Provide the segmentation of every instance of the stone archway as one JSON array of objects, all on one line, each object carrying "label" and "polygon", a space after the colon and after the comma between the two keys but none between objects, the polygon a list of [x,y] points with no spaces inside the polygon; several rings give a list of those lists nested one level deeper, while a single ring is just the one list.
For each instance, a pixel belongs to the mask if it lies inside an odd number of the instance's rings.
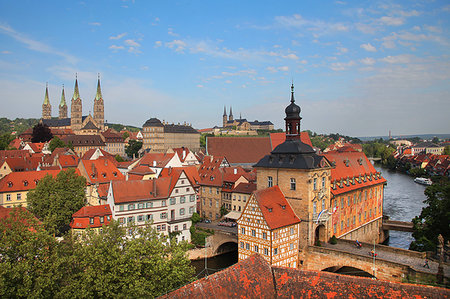
[{"label": "stone archway", "polygon": [[218,247],[216,251],[216,254],[220,254],[234,251],[238,252],[238,246],[237,242],[231,241],[227,241],[229,242],[225,242]]},{"label": "stone archway", "polygon": [[326,230],[324,225],[322,224],[321,224],[317,226],[315,230],[314,244],[317,245],[315,244],[323,243],[327,241],[326,238]]},{"label": "stone archway", "polygon": [[361,277],[366,277],[373,278],[375,277],[371,274],[361,269],[349,266],[333,266],[323,269],[322,271],[326,272],[330,272],[338,274],[354,276]]}]

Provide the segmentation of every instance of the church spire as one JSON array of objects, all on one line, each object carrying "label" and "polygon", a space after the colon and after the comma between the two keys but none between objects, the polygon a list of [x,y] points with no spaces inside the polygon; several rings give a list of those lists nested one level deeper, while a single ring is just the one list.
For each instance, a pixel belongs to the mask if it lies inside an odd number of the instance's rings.
[{"label": "church spire", "polygon": [[100,74],[98,74],[98,78],[97,91],[95,99],[97,101],[102,98],[102,96],[100,84]]},{"label": "church spire", "polygon": [[232,108],[230,105],[230,109],[229,120],[233,120],[234,118],[233,117]]},{"label": "church spire", "polygon": [[76,73],[76,78],[74,90],[73,99],[77,99],[80,98],[79,90],[78,85],[77,79],[77,75]]},{"label": "church spire", "polygon": [[44,102],[43,104],[46,105],[50,105],[48,93],[48,83],[46,83],[46,88]]},{"label": "church spire", "polygon": [[227,116],[226,111],[226,107],[224,104],[224,111],[223,116]]},{"label": "church spire", "polygon": [[62,87],[62,91],[61,100],[59,106],[61,107],[66,106],[65,94],[64,89],[64,84]]}]

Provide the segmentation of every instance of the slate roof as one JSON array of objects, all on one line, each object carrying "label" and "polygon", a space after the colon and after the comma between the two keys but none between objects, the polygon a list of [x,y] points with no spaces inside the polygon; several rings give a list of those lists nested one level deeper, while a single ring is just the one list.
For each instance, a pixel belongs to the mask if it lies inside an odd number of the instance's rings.
[{"label": "slate roof", "polygon": [[264,121],[258,122],[260,121],[256,120],[252,122],[248,122],[251,124],[249,125],[272,125],[274,124],[270,121]]},{"label": "slate roof", "polygon": [[288,140],[277,146],[270,154],[265,156],[256,163],[253,167],[277,168],[300,169],[315,169],[329,166],[329,164],[323,156],[317,155],[312,147],[298,140]]},{"label": "slate roof", "polygon": [[321,298],[412,298],[418,299],[429,298],[450,298],[450,290],[436,287],[392,282],[325,272],[303,270],[271,266],[260,254],[256,254],[232,266],[189,284],[158,298],[180,299],[191,298]]},{"label": "slate roof", "polygon": [[207,137],[207,154],[215,156],[225,156],[230,164],[256,163],[264,156],[270,153],[271,149],[270,140],[268,137]]},{"label": "slate roof", "polygon": [[90,122],[87,122],[85,126],[81,129],[83,130],[84,128],[84,130],[89,129],[93,129],[97,130],[99,129],[92,121],[88,121]]},{"label": "slate roof", "polygon": [[64,143],[72,142],[73,146],[101,146],[99,147],[105,146],[105,144],[99,135],[70,135],[63,138]]},{"label": "slate roof", "polygon": [[147,120],[143,125],[143,127],[156,127],[154,126],[160,127],[164,127],[164,126],[160,120],[156,118],[151,118]]},{"label": "slate roof", "polygon": [[164,125],[164,132],[167,133],[181,133],[196,134],[200,134],[199,132],[190,126],[184,125],[183,125],[168,124]]},{"label": "slate roof", "polygon": [[63,127],[70,126],[71,124],[71,118],[64,118],[60,119],[42,119],[42,122],[43,124],[48,126],[49,127]]},{"label": "slate roof", "polygon": [[271,230],[295,224],[300,223],[300,219],[296,215],[294,212],[278,186],[274,186],[269,188],[258,190],[253,193],[256,200],[265,220],[267,224]]}]

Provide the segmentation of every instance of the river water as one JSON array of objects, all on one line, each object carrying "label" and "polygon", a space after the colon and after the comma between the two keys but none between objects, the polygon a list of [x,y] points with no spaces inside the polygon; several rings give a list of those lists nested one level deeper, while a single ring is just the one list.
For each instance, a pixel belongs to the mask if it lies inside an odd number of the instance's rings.
[{"label": "river water", "polygon": [[[405,174],[387,169],[377,165],[375,165],[376,171],[381,171],[382,175],[387,181],[384,191],[384,215],[389,216],[391,220],[406,221],[410,222],[414,217],[420,215],[422,208],[426,205],[422,202],[426,199],[424,192],[426,186],[418,184],[413,181],[414,178]],[[413,239],[411,233],[407,232],[391,231],[388,245],[390,246],[408,249],[410,244]]]},{"label": "river water", "polygon": [[[387,181],[384,191],[384,215],[388,215],[391,220],[406,221],[410,222],[415,216],[419,215],[424,204],[423,202],[426,198],[424,194],[425,186],[418,184],[413,181],[414,178],[402,173],[389,170],[375,164],[376,171],[381,171],[382,175]],[[237,263],[238,257],[236,251],[211,258],[207,260],[208,275],[234,264]],[[413,239],[411,233],[407,232],[394,231],[390,231],[390,237],[387,245],[400,248],[408,249],[410,244]],[[196,274],[200,278],[205,276],[205,260],[191,261],[196,270]]]}]

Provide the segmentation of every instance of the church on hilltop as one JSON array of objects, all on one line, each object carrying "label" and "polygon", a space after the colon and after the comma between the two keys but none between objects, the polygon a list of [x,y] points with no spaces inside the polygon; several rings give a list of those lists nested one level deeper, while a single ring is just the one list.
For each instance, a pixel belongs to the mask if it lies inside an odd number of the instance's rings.
[{"label": "church on hilltop", "polygon": [[68,108],[65,97],[64,86],[62,90],[61,99],[58,107],[59,109],[59,118],[52,118],[52,107],[50,103],[48,92],[48,84],[46,87],[45,96],[42,108],[42,117],[41,122],[52,129],[71,129],[75,135],[94,135],[104,131],[105,130],[104,113],[104,102],[101,91],[100,82],[100,77],[98,77],[97,90],[94,100],[93,115],[90,114],[86,116],[82,116],[82,100],[79,91],[77,77],[75,83],[74,92],[71,101],[71,114],[68,118]]},{"label": "church on hilltop", "polygon": [[232,107],[230,105],[230,113],[227,117],[226,108],[224,105],[224,111],[222,121],[223,129],[229,129],[241,131],[245,131],[268,130],[274,130],[274,124],[270,121],[261,121],[256,120],[252,122],[253,121],[247,121],[247,119],[243,119],[241,115],[239,119],[234,119],[232,111]]}]

